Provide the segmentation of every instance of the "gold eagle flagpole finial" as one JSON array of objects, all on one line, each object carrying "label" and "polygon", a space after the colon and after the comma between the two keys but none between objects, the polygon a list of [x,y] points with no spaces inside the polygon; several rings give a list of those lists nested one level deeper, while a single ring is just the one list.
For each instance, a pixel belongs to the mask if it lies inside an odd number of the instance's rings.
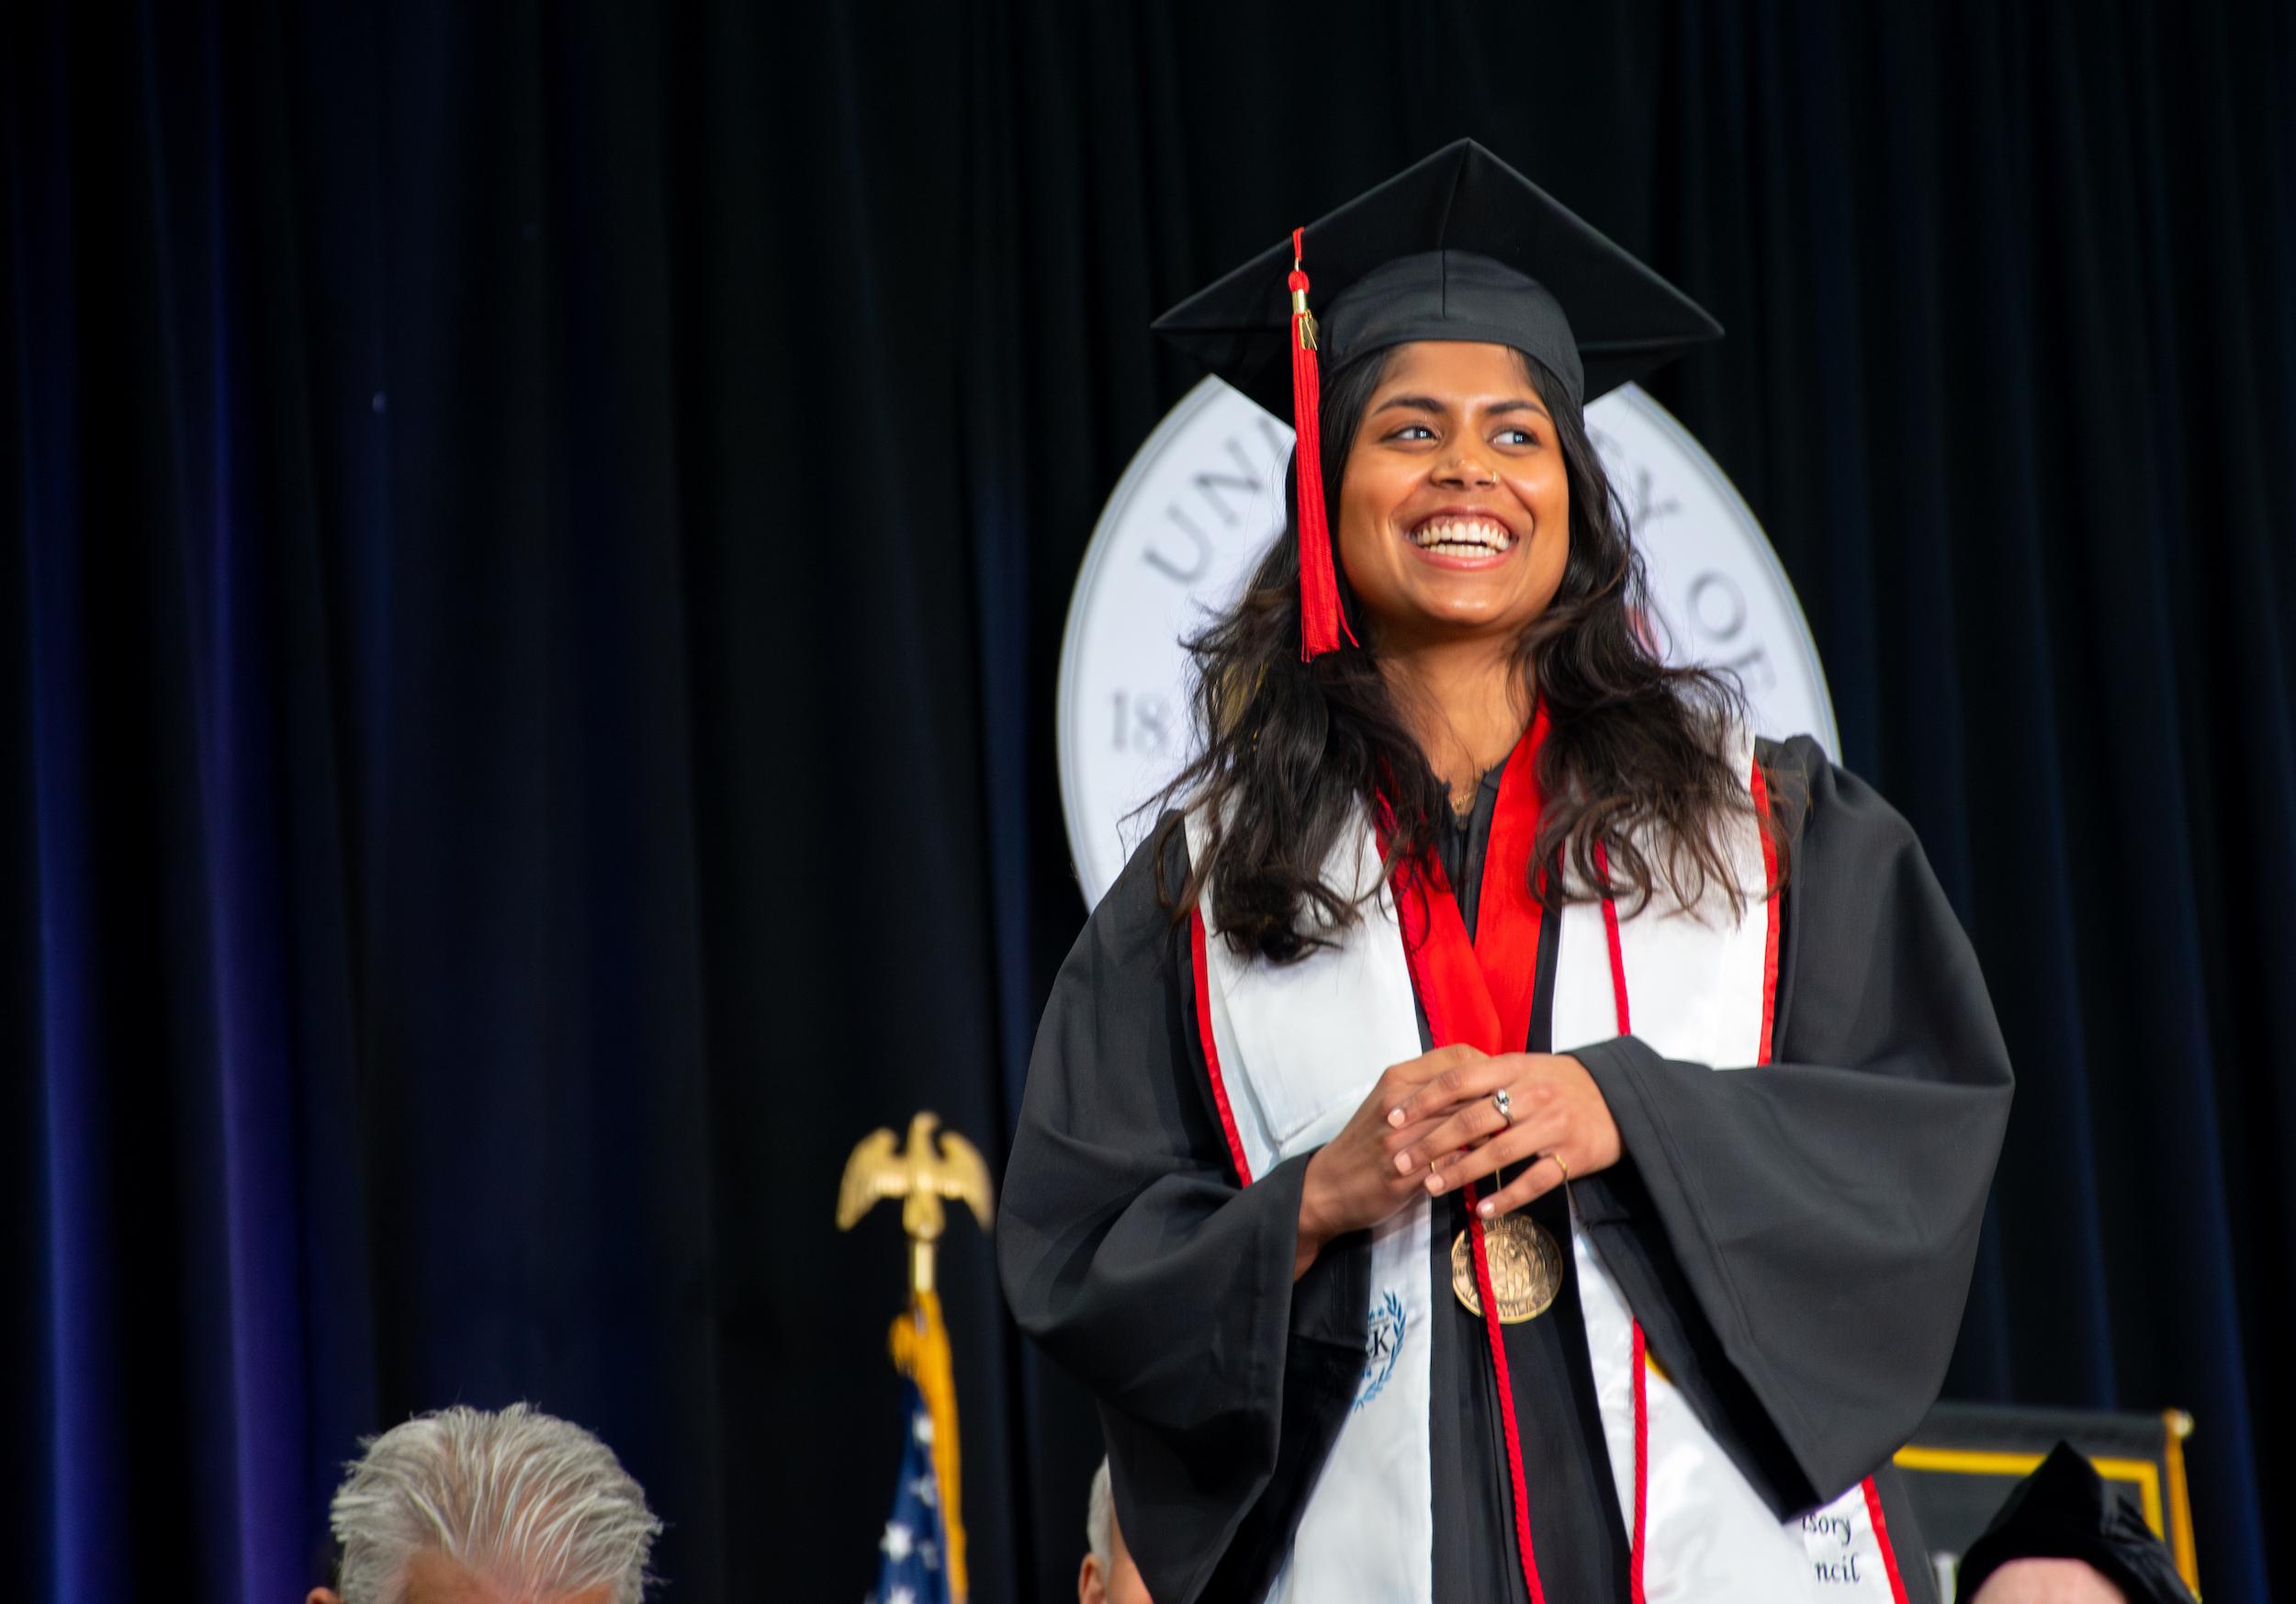
[{"label": "gold eagle flagpole finial", "polygon": [[892,1130],[880,1128],[856,1145],[847,1161],[840,1187],[836,1221],[840,1230],[850,1230],[878,1201],[903,1198],[902,1220],[910,1246],[910,1282],[912,1293],[934,1292],[935,1248],[945,1228],[944,1199],[968,1204],[984,1230],[993,1224],[993,1187],[985,1163],[974,1145],[954,1132],[935,1133],[940,1123],[935,1113],[921,1111],[910,1120],[905,1147],[897,1148]]},{"label": "gold eagle flagpole finial", "polygon": [[837,1210],[838,1227],[848,1231],[881,1200],[902,1198],[902,1219],[909,1248],[909,1306],[892,1325],[889,1347],[896,1369],[914,1383],[929,1418],[930,1441],[951,1595],[961,1604],[968,1592],[964,1531],[961,1513],[960,1463],[952,1360],[935,1284],[935,1251],[946,1224],[945,1200],[968,1204],[984,1230],[993,1223],[993,1189],[987,1167],[974,1146],[953,1132],[940,1132],[938,1115],[921,1111],[910,1120],[905,1145],[897,1146],[891,1129],[875,1130],[853,1147],[843,1171]]}]

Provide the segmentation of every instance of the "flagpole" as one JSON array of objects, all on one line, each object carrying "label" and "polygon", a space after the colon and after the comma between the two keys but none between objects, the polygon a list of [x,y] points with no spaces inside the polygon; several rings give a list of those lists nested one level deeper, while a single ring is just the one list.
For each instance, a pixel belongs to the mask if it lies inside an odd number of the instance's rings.
[{"label": "flagpole", "polygon": [[[961,1500],[961,1461],[952,1357],[936,1286],[936,1248],[947,1223],[943,1199],[966,1203],[985,1230],[993,1220],[993,1191],[985,1164],[974,1146],[953,1132],[936,1133],[939,1116],[921,1111],[909,1123],[906,1146],[897,1147],[891,1129],[879,1129],[856,1145],[849,1158],[840,1186],[837,1220],[839,1230],[849,1230],[878,1202],[899,1197],[908,1251],[908,1303],[889,1328],[889,1350],[895,1369],[916,1390],[926,1413],[915,1434],[929,1444],[935,1496],[929,1500],[937,1517],[946,1564],[942,1575],[951,1604],[963,1604],[969,1588]],[[912,1491],[906,1479],[896,1490],[896,1520],[888,1523],[884,1576],[909,1561],[911,1544],[897,1513]],[[924,1568],[935,1569],[928,1552]]]}]

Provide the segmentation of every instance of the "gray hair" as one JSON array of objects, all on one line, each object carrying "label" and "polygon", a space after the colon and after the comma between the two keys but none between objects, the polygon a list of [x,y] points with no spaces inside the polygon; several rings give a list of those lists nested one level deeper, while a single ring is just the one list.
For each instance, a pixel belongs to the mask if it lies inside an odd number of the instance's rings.
[{"label": "gray hair", "polygon": [[494,1414],[459,1406],[417,1417],[369,1440],[333,1498],[330,1524],[343,1551],[340,1589],[344,1604],[400,1604],[407,1566],[422,1551],[438,1552],[471,1572],[543,1599],[611,1584],[614,1604],[640,1604],[652,1542],[663,1528],[612,1451],[591,1432],[520,1403]]},{"label": "gray hair", "polygon": [[1086,1531],[1090,1553],[1097,1559],[1104,1576],[1112,1564],[1112,1536],[1113,1510],[1109,1461],[1104,1456],[1094,1475],[1089,1493]]}]

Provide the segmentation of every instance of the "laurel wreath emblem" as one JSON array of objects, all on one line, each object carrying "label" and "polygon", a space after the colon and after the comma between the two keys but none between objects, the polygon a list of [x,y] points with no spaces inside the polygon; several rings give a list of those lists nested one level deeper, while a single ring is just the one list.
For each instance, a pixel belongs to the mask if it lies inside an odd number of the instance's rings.
[{"label": "laurel wreath emblem", "polygon": [[1392,1374],[1406,1332],[1406,1316],[1398,1293],[1390,1289],[1368,1312],[1365,1365],[1357,1395],[1351,1409],[1360,1410],[1376,1398]]}]

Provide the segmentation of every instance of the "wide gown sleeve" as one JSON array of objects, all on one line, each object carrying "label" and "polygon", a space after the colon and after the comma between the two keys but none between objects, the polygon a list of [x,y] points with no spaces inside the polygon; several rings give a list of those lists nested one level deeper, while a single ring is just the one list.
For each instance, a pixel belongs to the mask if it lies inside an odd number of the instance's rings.
[{"label": "wide gown sleeve", "polygon": [[1351,1401],[1362,1372],[1368,1278],[1367,1237],[1337,1241],[1295,1286],[1292,1275],[1304,1154],[1240,1187],[1211,1102],[1194,1025],[1193,979],[1185,925],[1176,929],[1157,893],[1158,841],[1168,887],[1185,883],[1185,834],[1158,829],[1095,911],[1062,967],[1041,1024],[1002,1192],[997,1235],[1001,1278],[1017,1322],[1096,1396],[1107,1439],[1120,1522],[1154,1598],[1169,1603],[1256,1596],[1272,1576],[1302,1500]]},{"label": "wide gown sleeve", "polygon": [[1669,1373],[1781,1518],[1813,1507],[1853,1486],[1904,1442],[1935,1398],[1960,1326],[1986,1197],[2009,1107],[2013,1077],[1974,952],[1908,825],[1870,788],[1831,764],[1806,737],[1765,754],[1785,787],[1806,789],[1784,907],[1773,1063],[1719,1074],[1706,1065],[1669,1061],[1631,1035],[1572,1049],[1598,1083],[1621,1133],[1625,1161],[1579,1186],[1582,1217]]}]

